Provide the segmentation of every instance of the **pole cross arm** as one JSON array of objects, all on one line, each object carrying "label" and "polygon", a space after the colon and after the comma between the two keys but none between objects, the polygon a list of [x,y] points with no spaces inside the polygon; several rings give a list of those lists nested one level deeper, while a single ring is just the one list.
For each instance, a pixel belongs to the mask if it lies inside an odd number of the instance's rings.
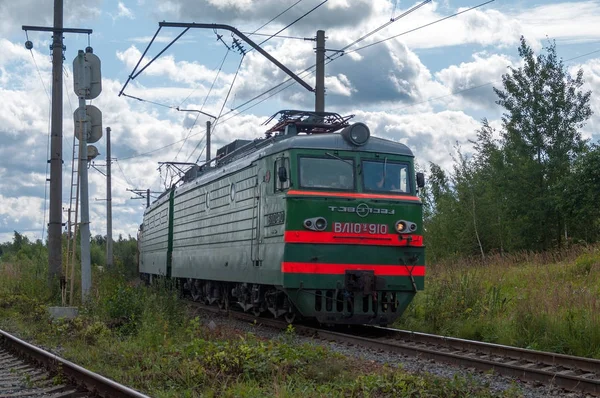
[{"label": "pole cross arm", "polygon": [[21,30],[28,31],[38,31],[53,32],[72,33],[93,34],[93,29],[73,28],[65,28],[49,27],[35,26],[31,26],[23,25]]},{"label": "pole cross arm", "polygon": [[189,29],[189,28],[210,29],[216,30],[221,29],[230,31],[239,37],[272,62],[292,78],[309,91],[314,92],[314,89],[307,83],[285,66],[245,35],[234,27],[229,25],[221,24],[191,23],[169,22],[159,22],[159,27],[177,27]]}]

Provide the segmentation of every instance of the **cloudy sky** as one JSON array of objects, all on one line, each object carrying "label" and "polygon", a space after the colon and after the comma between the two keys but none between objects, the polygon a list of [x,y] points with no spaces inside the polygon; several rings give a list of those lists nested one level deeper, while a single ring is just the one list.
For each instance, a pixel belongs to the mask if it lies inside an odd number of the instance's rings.
[{"label": "cloudy sky", "polygon": [[[224,114],[214,131],[213,150],[236,138],[257,138],[266,128],[260,124],[279,109],[314,108],[314,95],[296,84],[271,97],[265,95],[252,102],[244,103],[288,78],[254,50],[243,56],[231,48],[232,36],[228,31],[190,30],[129,85],[124,93],[146,100],[140,101],[117,95],[162,21],[220,23],[233,25],[243,32],[253,32],[289,7],[295,5],[256,33],[273,34],[324,1],[320,0],[65,0],[65,26],[94,29],[89,41],[102,62],[103,93],[92,103],[103,111],[103,126],[112,128],[113,168],[113,223],[115,236],[136,235],[146,201],[133,199],[127,189],[148,189],[159,192],[172,180],[164,169],[158,170],[159,161],[193,162],[203,157],[206,117],[194,112],[179,112],[169,107],[202,110],[214,115]],[[595,114],[585,128],[584,135],[595,142],[599,139],[600,99],[600,1],[499,0],[447,20],[400,35],[481,3],[482,0],[434,0],[353,46],[343,56],[333,51],[327,53],[330,62],[326,67],[326,110],[356,115],[354,120],[369,124],[372,134],[405,143],[413,149],[420,165],[436,162],[449,169],[454,144],[460,143],[467,151],[483,116],[498,124],[502,110],[496,105],[492,87],[498,87],[508,66],[519,66],[517,50],[519,38],[523,34],[537,52],[554,39],[558,53],[570,70],[583,69]],[[53,0],[0,0],[0,95],[0,242],[10,240],[14,230],[41,239],[47,220],[47,161],[51,80],[50,33],[28,32],[34,50],[26,50],[22,25],[51,25]],[[339,50],[421,2],[398,0],[328,0],[300,21],[262,45],[273,56],[298,74],[314,64],[313,38],[317,29],[326,30],[327,49]],[[78,105],[72,86],[72,62],[78,51],[88,46],[88,35],[66,34],[64,74],[63,208],[69,207],[73,135],[73,111]],[[91,235],[106,234],[105,176],[90,168]],[[163,28],[147,55],[153,57],[180,33],[181,29]],[[100,170],[105,162],[105,138],[96,144],[101,154],[96,162]],[[396,35],[400,36],[360,50],[361,47]],[[303,79],[314,86],[314,75],[306,72]],[[258,43],[269,36],[252,35]]]}]

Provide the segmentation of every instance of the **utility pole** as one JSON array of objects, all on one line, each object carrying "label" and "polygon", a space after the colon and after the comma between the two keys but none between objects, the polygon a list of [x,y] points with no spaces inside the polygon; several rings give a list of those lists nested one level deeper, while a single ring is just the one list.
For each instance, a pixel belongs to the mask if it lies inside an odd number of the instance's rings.
[{"label": "utility pole", "polygon": [[325,30],[318,30],[316,37],[316,72],[315,95],[315,112],[324,112],[325,108],[325,62],[324,64],[325,56]]},{"label": "utility pole", "polygon": [[[210,136],[211,123],[210,120],[206,122],[207,129],[206,132],[206,161],[208,162],[210,159],[210,143],[211,145]],[[196,112],[212,118],[216,120],[217,118],[216,116],[212,115],[201,110],[191,109],[181,109],[177,106],[176,110],[182,112]]]},{"label": "utility pole", "polygon": [[210,121],[206,121],[206,160],[207,164],[210,161],[211,157],[211,121],[209,120]]},{"label": "utility pole", "polygon": [[[50,160],[50,180],[48,238],[48,272],[49,284],[52,289],[58,278],[64,285],[64,277],[62,267],[62,165],[63,113],[62,106],[63,100],[62,81],[63,67],[63,53],[64,49],[63,38],[63,33],[77,33],[92,34],[92,29],[63,28],[63,0],[54,0],[54,22],[53,27],[27,26],[21,26],[24,31],[35,31],[52,32],[52,94]],[[28,40],[25,44],[27,49],[33,49],[33,43]]]},{"label": "utility pole", "polygon": [[63,285],[64,276],[62,270],[62,141],[63,137],[62,128],[62,118],[63,94],[62,90],[63,62],[63,0],[54,0],[54,26],[52,50],[52,105],[50,167],[49,221],[48,232],[49,266],[49,282],[52,287],[58,278]]},{"label": "utility pole", "polygon": [[112,199],[111,176],[111,143],[110,138],[111,128],[107,126],[106,131],[106,147],[107,187],[107,238],[106,247],[107,251],[106,258],[106,264],[107,268],[112,268],[113,264],[113,249],[112,226]]}]

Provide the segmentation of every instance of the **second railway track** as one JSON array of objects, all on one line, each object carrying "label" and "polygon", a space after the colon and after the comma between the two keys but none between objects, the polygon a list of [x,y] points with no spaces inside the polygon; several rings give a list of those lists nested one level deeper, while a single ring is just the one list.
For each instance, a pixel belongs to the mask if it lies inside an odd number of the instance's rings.
[{"label": "second railway track", "polygon": [[145,395],[88,370],[20,339],[0,329],[0,398],[19,397],[73,398],[78,397],[97,397],[150,398]]},{"label": "second railway track", "polygon": [[[482,371],[494,371],[499,374],[545,385],[561,388],[566,390],[600,396],[600,360],[526,349],[489,343],[388,328],[366,326],[352,329],[347,333],[323,328],[294,324],[297,333],[325,340],[354,345],[411,356],[478,369]],[[250,314],[229,310],[230,315],[236,318],[252,322],[256,321],[266,326],[282,329],[287,327],[288,323],[264,317],[257,318]],[[196,303],[192,304],[203,310],[225,313],[217,308]]]}]

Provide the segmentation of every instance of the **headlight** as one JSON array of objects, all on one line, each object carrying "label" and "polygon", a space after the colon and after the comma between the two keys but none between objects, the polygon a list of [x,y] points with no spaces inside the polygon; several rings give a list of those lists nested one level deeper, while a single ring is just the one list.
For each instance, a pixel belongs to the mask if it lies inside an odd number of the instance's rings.
[{"label": "headlight", "polygon": [[317,218],[316,222],[315,223],[315,227],[318,229],[316,230],[323,231],[327,226],[327,221],[323,218]]},{"label": "headlight", "polygon": [[327,227],[327,222],[325,218],[321,217],[316,217],[314,218],[306,219],[303,223],[304,227],[310,230],[319,231],[324,231]]},{"label": "headlight", "polygon": [[397,221],[395,225],[395,229],[397,233],[403,233],[401,234],[411,233],[415,232],[417,229],[417,224],[413,223],[409,221],[400,220],[398,221]]},{"label": "headlight", "polygon": [[370,136],[370,132],[368,127],[362,123],[356,123],[344,128],[341,132],[341,134],[344,138],[346,140],[353,145],[357,146],[361,146],[367,143]]},{"label": "headlight", "polygon": [[396,232],[401,233],[406,229],[406,225],[404,221],[397,221],[395,225]]}]

